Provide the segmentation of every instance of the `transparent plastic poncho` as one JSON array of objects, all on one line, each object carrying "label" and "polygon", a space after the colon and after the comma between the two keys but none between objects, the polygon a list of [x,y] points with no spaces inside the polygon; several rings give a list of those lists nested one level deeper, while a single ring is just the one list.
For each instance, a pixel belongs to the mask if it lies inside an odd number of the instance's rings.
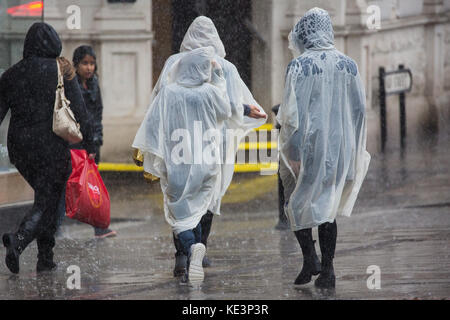
[{"label": "transparent plastic poncho", "polygon": [[225,88],[225,80],[220,66],[213,61],[214,53],[213,48],[209,47],[194,50],[186,54],[174,65],[173,82],[160,89],[147,113],[132,146],[140,149],[144,156],[144,170],[160,178],[161,187],[164,197],[164,209],[166,219],[176,234],[195,228],[204,214],[220,199],[222,178],[221,171],[221,132],[224,122],[232,116],[230,105]]},{"label": "transparent plastic poncho", "polygon": [[[154,87],[152,94],[152,101],[154,100],[161,89],[175,81],[175,72],[177,63],[187,54],[193,50],[209,46],[213,48],[214,52],[214,59],[221,67],[225,81],[224,86],[231,110],[232,116],[223,122],[222,133],[223,142],[221,146],[221,153],[222,157],[221,172],[222,180],[220,186],[220,196],[214,204],[209,210],[215,214],[220,215],[221,200],[229,186],[232,180],[234,169],[235,157],[241,140],[253,129],[259,127],[265,123],[267,119],[254,119],[243,115],[244,111],[243,104],[258,106],[261,113],[265,113],[263,109],[255,99],[246,85],[241,78],[238,71],[234,65],[225,59],[225,50],[222,42],[212,20],[204,16],[199,16],[192,22],[185,35],[182,43],[180,47],[180,52],[169,57],[165,64],[158,80]],[[132,147],[138,148],[140,137],[139,130]],[[227,134],[234,139],[227,138]]]},{"label": "transparent plastic poncho", "polygon": [[289,172],[283,183],[291,179],[295,179],[295,187],[287,200],[286,211],[293,231],[314,227],[326,222],[333,222],[337,215],[350,216],[358,194],[368,169],[370,156],[366,149],[366,128],[365,93],[356,64],[353,60],[336,50],[334,46],[334,35],[330,17],[325,10],[315,8],[308,11],[295,26],[289,35],[290,47],[298,57],[291,61],[287,69],[284,96],[277,118],[281,126],[279,141],[281,167]]}]

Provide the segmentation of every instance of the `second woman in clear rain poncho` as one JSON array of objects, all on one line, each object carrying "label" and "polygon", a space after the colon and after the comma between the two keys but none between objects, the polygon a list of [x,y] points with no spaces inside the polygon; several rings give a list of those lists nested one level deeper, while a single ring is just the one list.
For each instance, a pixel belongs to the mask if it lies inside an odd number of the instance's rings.
[{"label": "second woman in clear rain poncho", "polygon": [[183,56],[173,67],[173,83],[162,87],[153,102],[139,130],[142,134],[138,135],[134,144],[144,153],[144,170],[160,178],[161,189],[164,195],[164,209],[166,219],[182,245],[184,252],[190,261],[188,279],[192,281],[203,279],[202,261],[205,253],[205,247],[201,242],[201,218],[209,210],[214,210],[221,197],[221,186],[223,182],[221,168],[222,129],[225,121],[233,117],[226,90],[225,80],[220,65],[213,60],[214,54],[213,47],[195,49]]},{"label": "second woman in clear rain poncho", "polygon": [[[285,191],[286,209],[292,228],[300,244],[304,258],[302,270],[296,280],[295,284],[304,284],[310,281],[312,275],[321,274],[314,284],[320,287],[335,287],[335,277],[332,263],[336,244],[337,228],[335,219],[337,215],[350,216],[362,183],[367,172],[370,156],[366,150],[365,94],[356,63],[351,59],[334,48],[334,35],[330,17],[324,9],[314,8],[307,12],[295,26],[289,36],[290,46],[299,57],[290,62],[286,75],[285,94],[277,118],[281,125],[280,138],[280,173]],[[318,226],[319,240],[322,256],[321,266],[315,251],[311,228]]]}]

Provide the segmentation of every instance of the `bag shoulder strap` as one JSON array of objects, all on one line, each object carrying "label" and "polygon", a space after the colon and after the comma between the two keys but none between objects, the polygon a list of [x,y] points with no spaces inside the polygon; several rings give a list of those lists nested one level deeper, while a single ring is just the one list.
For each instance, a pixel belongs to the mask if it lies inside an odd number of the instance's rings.
[{"label": "bag shoulder strap", "polygon": [[58,59],[56,59],[58,75],[58,84],[57,88],[60,89],[60,88],[64,88],[64,84],[63,77],[61,71],[60,65]]}]

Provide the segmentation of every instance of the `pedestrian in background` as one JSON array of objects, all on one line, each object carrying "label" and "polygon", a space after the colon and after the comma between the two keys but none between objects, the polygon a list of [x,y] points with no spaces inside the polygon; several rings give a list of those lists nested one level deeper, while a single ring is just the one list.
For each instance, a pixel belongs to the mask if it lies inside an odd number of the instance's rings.
[{"label": "pedestrian in background", "polygon": [[[100,148],[103,143],[103,132],[102,119],[103,107],[97,72],[97,64],[95,52],[91,46],[83,45],[76,48],[73,54],[73,65],[76,71],[76,77],[79,84],[89,117],[89,119],[93,133],[93,141],[96,156],[94,160],[98,166],[100,159]],[[116,231],[107,228],[105,229],[94,227],[94,233],[96,238],[116,237]],[[65,215],[65,197],[61,199],[60,207],[61,221]],[[73,149],[83,149],[83,145],[78,144],[70,146]]]},{"label": "pedestrian in background", "polygon": [[[365,91],[355,62],[334,48],[334,32],[328,12],[318,8],[313,8],[306,13],[295,26],[289,36],[290,47],[297,57],[290,62],[286,73],[284,98],[278,112],[277,119],[281,126],[280,135],[280,171],[286,199],[286,212],[303,254],[303,267],[294,284],[304,284],[310,282],[313,275],[321,274],[314,283],[319,288],[335,288],[335,277],[333,264],[337,235],[337,227],[335,219],[337,215],[350,216],[360,188],[368,169],[370,156],[366,150],[366,132]],[[318,227],[321,261],[317,258],[312,233],[312,227]]]},{"label": "pedestrian in background", "polygon": [[58,82],[58,72],[56,59],[58,58],[64,78],[64,88],[66,97],[70,100],[70,106],[79,124],[83,137],[82,147],[94,158],[95,148],[87,112],[75,72],[69,61],[60,56],[62,45],[59,36],[50,25],[43,23],[35,23],[29,29],[24,42],[23,59],[4,72],[0,80],[0,124],[10,108],[11,116],[8,133],[8,150],[11,162],[35,191],[34,205],[22,220],[17,232],[3,234],[2,241],[7,250],[5,260],[8,269],[14,273],[19,273],[19,256],[31,241],[36,239],[38,250],[38,259],[36,267],[37,272],[54,270],[56,266],[53,260],[53,250],[58,218],[58,204],[71,171],[71,160],[68,143],[53,132],[53,116],[56,90]]}]

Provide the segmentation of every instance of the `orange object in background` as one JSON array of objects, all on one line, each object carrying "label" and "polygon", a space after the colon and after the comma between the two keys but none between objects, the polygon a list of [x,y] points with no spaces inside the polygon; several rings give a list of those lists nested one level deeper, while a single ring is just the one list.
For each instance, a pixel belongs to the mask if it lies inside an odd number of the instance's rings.
[{"label": "orange object in background", "polygon": [[42,16],[43,6],[43,1],[34,1],[26,4],[21,5],[12,7],[7,9],[7,13],[12,16],[15,17],[26,17],[24,16],[38,17]]}]

